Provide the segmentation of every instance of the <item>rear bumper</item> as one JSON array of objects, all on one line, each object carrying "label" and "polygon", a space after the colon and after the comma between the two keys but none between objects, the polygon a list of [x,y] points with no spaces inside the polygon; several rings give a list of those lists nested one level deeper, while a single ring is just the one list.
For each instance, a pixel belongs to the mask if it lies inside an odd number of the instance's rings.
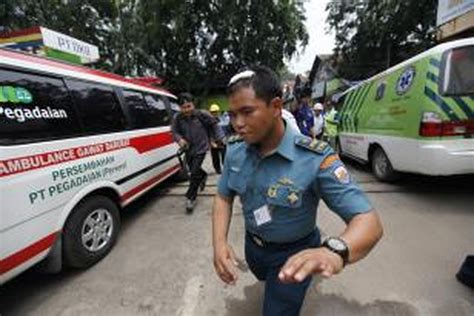
[{"label": "rear bumper", "polygon": [[474,174],[474,139],[459,139],[455,140],[434,141],[426,142],[419,142],[417,150],[417,167],[419,173],[431,175],[449,175],[470,174]]},{"label": "rear bumper", "polygon": [[341,136],[348,137],[354,136],[352,145],[354,153],[351,157],[357,158],[363,161],[370,161],[369,155],[371,146],[381,146],[387,155],[393,167],[397,171],[435,176],[463,175],[466,174],[474,174],[474,138],[469,139],[465,138],[420,139],[369,134],[341,134]]}]

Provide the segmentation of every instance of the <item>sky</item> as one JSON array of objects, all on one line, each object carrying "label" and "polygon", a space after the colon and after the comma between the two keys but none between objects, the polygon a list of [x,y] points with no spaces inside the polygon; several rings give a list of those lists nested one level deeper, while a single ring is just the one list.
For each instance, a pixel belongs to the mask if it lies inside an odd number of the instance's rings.
[{"label": "sky", "polygon": [[325,8],[329,0],[308,0],[305,4],[306,15],[306,19],[305,23],[309,37],[309,41],[305,51],[299,50],[299,54],[292,58],[288,64],[290,71],[296,74],[311,70],[312,65],[316,54],[331,54],[334,47],[334,34],[326,34],[326,22],[327,12],[325,12]]}]

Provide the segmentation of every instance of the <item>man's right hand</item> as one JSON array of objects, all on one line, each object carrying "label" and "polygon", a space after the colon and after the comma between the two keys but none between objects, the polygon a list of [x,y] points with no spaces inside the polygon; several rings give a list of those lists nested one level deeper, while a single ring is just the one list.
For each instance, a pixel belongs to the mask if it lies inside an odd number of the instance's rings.
[{"label": "man's right hand", "polygon": [[238,264],[236,259],[235,254],[231,246],[226,243],[215,247],[214,252],[214,265],[216,272],[222,281],[228,284],[235,285],[238,278],[235,268]]}]

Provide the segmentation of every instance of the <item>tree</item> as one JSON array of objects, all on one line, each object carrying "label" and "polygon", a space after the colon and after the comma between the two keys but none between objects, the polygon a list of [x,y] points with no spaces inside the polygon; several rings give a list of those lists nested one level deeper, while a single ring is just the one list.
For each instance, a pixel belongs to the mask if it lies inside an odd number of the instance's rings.
[{"label": "tree", "polygon": [[5,4],[0,5],[0,31],[19,29],[34,26],[44,26],[98,46],[102,60],[95,67],[130,76],[156,75],[164,77],[168,85],[176,91],[187,90],[199,93],[205,93],[215,87],[223,88],[234,73],[243,67],[253,64],[264,64],[278,71],[282,70],[284,58],[290,59],[299,44],[306,46],[308,38],[304,24],[304,15],[303,0],[189,0],[183,1],[163,0],[4,0]]},{"label": "tree", "polygon": [[159,70],[171,81],[171,85],[178,89],[187,90],[207,91],[213,87],[224,87],[232,74],[245,66],[252,64],[265,64],[278,71],[284,66],[283,59],[292,57],[298,44],[307,45],[308,37],[304,25],[303,1],[282,0],[278,1],[268,0],[255,1],[247,0],[219,0],[209,1],[199,0],[178,2],[166,0],[153,0],[142,3],[144,23],[147,27],[146,36],[152,36],[148,49],[160,63]]},{"label": "tree", "polygon": [[370,0],[366,1],[341,1],[329,3],[326,9],[329,13],[328,18],[329,28],[336,32],[336,40],[335,57],[338,65],[339,75],[348,79],[355,80],[364,79],[427,49],[435,44],[435,34],[437,2],[433,0],[410,1],[406,0]]}]

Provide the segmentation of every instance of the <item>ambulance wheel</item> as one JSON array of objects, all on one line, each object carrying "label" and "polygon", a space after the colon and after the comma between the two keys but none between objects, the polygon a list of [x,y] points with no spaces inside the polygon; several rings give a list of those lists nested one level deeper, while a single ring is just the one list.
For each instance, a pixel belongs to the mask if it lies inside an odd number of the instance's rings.
[{"label": "ambulance wheel", "polygon": [[375,150],[372,155],[372,169],[377,179],[384,182],[388,182],[396,180],[398,176],[397,172],[393,169],[392,165],[389,159],[385,153],[382,148],[378,147]]},{"label": "ambulance wheel", "polygon": [[87,268],[98,262],[108,254],[116,242],[120,227],[119,211],[117,205],[108,197],[98,195],[87,198],[79,203],[73,210],[67,220],[63,230],[63,257],[66,265],[75,268]]}]

